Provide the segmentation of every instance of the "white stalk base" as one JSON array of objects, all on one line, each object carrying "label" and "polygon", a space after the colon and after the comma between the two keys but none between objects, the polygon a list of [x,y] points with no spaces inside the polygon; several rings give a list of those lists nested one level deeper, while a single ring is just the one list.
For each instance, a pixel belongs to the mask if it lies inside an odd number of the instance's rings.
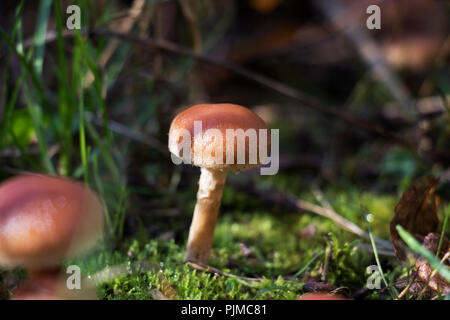
[{"label": "white stalk base", "polygon": [[201,173],[199,181],[199,187],[197,195],[197,200],[190,229],[185,260],[198,262],[207,264],[209,257],[213,239],[214,231],[221,202],[227,171],[213,170],[205,168],[201,168]]}]

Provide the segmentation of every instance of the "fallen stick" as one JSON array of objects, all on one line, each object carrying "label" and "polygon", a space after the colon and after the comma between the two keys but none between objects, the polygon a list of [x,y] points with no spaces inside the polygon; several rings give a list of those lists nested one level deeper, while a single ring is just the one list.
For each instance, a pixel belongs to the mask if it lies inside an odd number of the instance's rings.
[{"label": "fallen stick", "polygon": [[[253,187],[248,185],[244,186],[233,181],[230,181],[230,184],[239,190],[249,192],[254,195],[257,196],[263,200],[288,207],[297,211],[306,211],[317,214],[332,220],[340,227],[367,240],[370,240],[369,234],[358,226],[335,212],[332,208],[327,208],[278,192],[275,190],[265,191],[257,190]],[[393,250],[392,244],[389,241],[376,237],[374,237],[376,244],[382,247],[386,250]]]},{"label": "fallen stick", "polygon": [[185,263],[195,269],[199,271],[205,271],[211,273],[228,277],[237,279],[237,280],[241,281],[246,284],[249,284],[246,282],[261,282],[265,279],[261,278],[257,278],[245,277],[236,275],[223,271],[211,266],[196,262],[189,261]]},{"label": "fallen stick", "polygon": [[[281,94],[299,101],[304,106],[314,109],[355,127],[409,149],[418,154],[417,147],[414,142],[408,140],[369,121],[360,118],[351,113],[345,111],[340,107],[323,103],[318,99],[304,92],[258,73],[209,55],[198,53],[191,49],[166,40],[135,36],[131,34],[116,32],[106,29],[95,29],[91,31],[85,30],[81,33],[89,36],[93,35],[115,37],[138,45],[147,50],[160,50],[190,57],[198,61],[223,68],[244,78],[276,91]],[[439,150],[430,150],[425,154],[419,155],[428,158],[433,161],[450,159],[450,152],[441,149]],[[47,32],[45,39],[46,43],[54,41],[58,38],[56,31],[52,30]],[[63,32],[63,37],[73,37],[74,33],[69,30]],[[24,48],[31,45],[33,39],[28,39],[24,41]]]}]

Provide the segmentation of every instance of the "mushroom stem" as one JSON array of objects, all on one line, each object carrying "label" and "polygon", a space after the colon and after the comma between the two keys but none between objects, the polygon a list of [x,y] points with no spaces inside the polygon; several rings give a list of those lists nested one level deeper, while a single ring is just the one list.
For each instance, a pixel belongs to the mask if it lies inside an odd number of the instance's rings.
[{"label": "mushroom stem", "polygon": [[207,264],[212,244],[214,232],[221,200],[226,179],[226,170],[214,170],[206,168],[201,168],[201,173],[199,181],[199,187],[197,195],[197,201],[190,229],[185,260],[199,262]]}]

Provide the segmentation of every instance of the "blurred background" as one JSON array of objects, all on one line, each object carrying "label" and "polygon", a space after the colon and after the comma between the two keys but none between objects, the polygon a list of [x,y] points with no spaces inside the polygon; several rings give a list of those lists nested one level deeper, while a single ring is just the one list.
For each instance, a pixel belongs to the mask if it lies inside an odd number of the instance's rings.
[{"label": "blurred background", "polygon": [[[326,219],[292,206],[292,199],[303,199],[317,203],[319,194],[340,214],[365,229],[365,215],[369,212],[375,216],[374,231],[379,237],[389,237],[389,222],[399,195],[416,177],[431,173],[442,179],[437,192],[445,205],[450,198],[449,19],[450,5],[448,0],[346,0],[310,1],[280,0],[137,0],[60,1],[43,0],[39,1],[0,1],[0,180],[28,171],[64,175],[84,182],[100,194],[106,205],[107,230],[98,263],[86,262],[87,274],[111,264],[135,259],[143,251],[146,259],[165,262],[170,276],[187,271],[177,265],[181,261],[195,200],[199,170],[192,166],[174,166],[166,146],[170,122],[179,111],[194,104],[228,102],[246,106],[261,116],[271,128],[280,129],[280,172],[274,176],[260,176],[257,171],[230,176],[225,191],[214,244],[212,264],[242,275],[274,278],[292,275],[330,241],[330,231],[342,246],[343,259],[347,259],[345,244],[356,237]],[[335,259],[334,270],[325,275],[329,284],[360,288],[365,269]],[[243,285],[218,281],[219,289],[196,296],[196,291],[176,289],[181,297],[218,298],[254,297],[263,287],[232,293]],[[366,8],[375,3],[381,10],[381,29],[368,30]],[[104,288],[103,297],[142,297],[124,289],[129,283]],[[66,23],[71,14],[65,10],[72,4],[79,5],[81,30],[68,30]],[[322,277],[323,262],[314,260],[311,276]],[[146,280],[161,289],[159,279],[150,277]],[[294,284],[291,292],[299,293],[302,289]],[[386,265],[394,271],[393,263],[387,260]],[[140,288],[141,282],[135,279],[134,286]]]}]

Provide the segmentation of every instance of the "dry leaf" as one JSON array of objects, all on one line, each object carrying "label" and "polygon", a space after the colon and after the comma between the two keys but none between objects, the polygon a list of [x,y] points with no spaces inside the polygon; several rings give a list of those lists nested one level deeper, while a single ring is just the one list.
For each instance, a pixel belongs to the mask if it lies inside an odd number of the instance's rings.
[{"label": "dry leaf", "polygon": [[336,290],[337,288],[336,286],[330,285],[326,283],[322,282],[312,282],[304,284],[303,289],[304,292],[331,292]]},{"label": "dry leaf", "polygon": [[423,258],[419,258],[416,262],[416,266],[418,275],[424,284],[428,284],[428,287],[434,291],[439,292],[444,295],[450,294],[450,284],[438,273],[430,277],[433,270],[427,260]]},{"label": "dry leaf", "polygon": [[[436,254],[439,247],[440,237],[441,239],[441,234],[439,233],[429,233],[424,239],[423,246],[428,250]],[[439,260],[441,260],[446,254],[450,249],[450,246],[448,238],[444,235],[439,254]]]},{"label": "dry leaf", "polygon": [[[416,262],[417,274],[421,281],[434,291],[439,292],[445,295],[450,293],[450,284],[441,276],[437,273],[431,277],[433,270],[432,268],[426,259],[421,257],[422,258],[418,258]],[[435,254],[436,254],[439,244],[440,234],[436,233],[430,233],[425,237],[424,241],[423,246]],[[439,256],[440,260],[450,251],[448,238],[444,236]],[[448,259],[444,263],[448,266]]]},{"label": "dry leaf", "polygon": [[315,292],[311,293],[307,293],[297,298],[296,300],[349,300],[348,298],[342,295],[336,294],[331,294],[318,292]]},{"label": "dry leaf", "polygon": [[439,220],[437,211],[439,198],[433,194],[438,184],[439,180],[432,176],[427,176],[418,180],[404,192],[401,198],[395,208],[395,214],[390,225],[391,240],[398,258],[403,261],[406,259],[406,254],[403,248],[404,244],[397,231],[395,226],[400,225],[411,234],[422,241],[427,234],[435,232],[439,224]]}]

